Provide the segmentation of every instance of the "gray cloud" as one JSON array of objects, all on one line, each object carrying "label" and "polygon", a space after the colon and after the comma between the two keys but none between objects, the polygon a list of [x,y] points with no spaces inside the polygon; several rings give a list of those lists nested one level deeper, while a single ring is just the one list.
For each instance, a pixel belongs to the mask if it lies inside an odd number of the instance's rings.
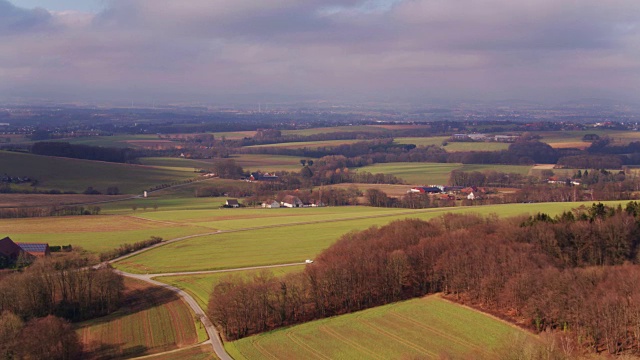
[{"label": "gray cloud", "polygon": [[[337,98],[377,96],[492,97],[529,97],[541,99],[571,98],[575,93],[625,95],[640,91],[640,3],[635,0],[583,0],[579,2],[490,0],[481,2],[473,0],[342,0],[281,0],[277,1],[239,0],[192,0],[185,2],[170,0],[109,0],[104,11],[96,15],[24,10],[0,0],[0,33],[6,36],[0,43],[0,90],[9,95],[15,90],[93,94],[116,98],[122,94],[153,97],[157,94],[186,98],[200,93],[204,98],[229,93],[321,94]],[[47,26],[55,28],[44,36],[33,31]]]},{"label": "gray cloud", "polygon": [[15,6],[6,0],[0,0],[0,35],[15,34],[30,31],[38,31],[47,30],[51,25],[51,15],[45,9],[37,9],[29,10],[20,8]]}]

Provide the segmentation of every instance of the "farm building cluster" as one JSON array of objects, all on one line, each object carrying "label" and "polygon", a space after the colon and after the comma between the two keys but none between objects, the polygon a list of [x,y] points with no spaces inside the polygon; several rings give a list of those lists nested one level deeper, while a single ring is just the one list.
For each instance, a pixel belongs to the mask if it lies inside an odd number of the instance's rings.
[{"label": "farm building cluster", "polygon": [[485,196],[487,192],[485,188],[473,186],[468,187],[456,186],[431,185],[427,186],[414,187],[407,191],[407,193],[429,194],[444,200],[461,200],[464,198],[468,200],[478,200]]},{"label": "farm building cluster", "polygon": [[4,268],[12,266],[22,258],[28,261],[34,260],[36,258],[40,258],[50,256],[50,249],[48,244],[44,243],[16,243],[10,237],[6,237],[0,240],[0,268]]}]

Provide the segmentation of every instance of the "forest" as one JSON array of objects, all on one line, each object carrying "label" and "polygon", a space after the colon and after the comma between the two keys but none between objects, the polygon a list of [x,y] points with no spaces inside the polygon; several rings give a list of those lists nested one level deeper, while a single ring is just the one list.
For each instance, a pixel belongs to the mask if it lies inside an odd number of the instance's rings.
[{"label": "forest", "polygon": [[63,256],[50,259],[38,259],[31,265],[20,272],[0,273],[0,351],[0,359],[78,359],[82,353],[82,347],[77,334],[69,321],[79,321],[101,316],[111,313],[118,309],[124,286],[122,277],[109,268],[97,269],[90,268],[91,260],[76,253],[70,253]]},{"label": "forest", "polygon": [[507,319],[536,332],[547,331],[556,332],[586,351],[640,354],[640,290],[636,285],[640,279],[640,203],[630,202],[624,207],[611,208],[598,203],[553,217],[543,214],[522,218],[499,219],[494,216],[448,214],[427,222],[415,219],[400,220],[386,225],[348,234],[322,253],[301,273],[275,278],[266,271],[250,279],[230,277],[216,286],[210,300],[208,313],[227,338],[232,340],[283,326],[356,311],[393,302],[440,292],[454,300],[467,303]]}]

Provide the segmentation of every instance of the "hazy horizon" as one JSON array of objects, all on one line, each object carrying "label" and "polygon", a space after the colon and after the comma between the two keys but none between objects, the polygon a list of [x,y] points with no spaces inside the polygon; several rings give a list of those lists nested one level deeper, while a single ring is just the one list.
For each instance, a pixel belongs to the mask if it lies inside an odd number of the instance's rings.
[{"label": "hazy horizon", "polygon": [[631,0],[559,2],[549,0],[516,2],[505,0],[476,1],[470,0],[323,0],[266,2],[246,0],[197,0],[182,2],[163,0],[57,0],[0,0],[0,100],[17,98],[60,101],[164,103],[179,102],[221,102],[225,99],[244,99],[248,102],[271,101],[339,100],[344,101],[445,101],[465,99],[488,101],[519,99],[535,102],[555,103],[584,98],[604,98],[636,103],[640,101],[640,2]]}]

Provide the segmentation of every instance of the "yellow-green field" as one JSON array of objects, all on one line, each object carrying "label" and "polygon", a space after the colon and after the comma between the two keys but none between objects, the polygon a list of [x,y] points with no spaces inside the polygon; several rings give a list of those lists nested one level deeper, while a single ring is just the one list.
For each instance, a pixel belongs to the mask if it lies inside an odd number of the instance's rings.
[{"label": "yellow-green field", "polygon": [[321,147],[335,147],[340,145],[351,144],[362,141],[364,140],[325,140],[323,141],[295,142],[281,143],[272,144],[258,145],[249,146],[246,148],[258,148],[273,147],[289,149],[300,149],[304,148],[315,149]]},{"label": "yellow-green field", "polygon": [[[474,151],[499,151],[508,149],[510,144],[497,142],[450,142],[448,136],[442,136],[438,137],[415,137],[395,138],[394,141],[399,144],[413,144],[417,146],[425,146],[434,145],[442,148],[449,152]],[[446,141],[447,143],[446,147],[441,144]]]},{"label": "yellow-green field", "polygon": [[585,134],[596,134],[602,137],[607,136],[612,139],[614,143],[621,144],[627,144],[633,141],[640,141],[640,132],[599,129],[587,129],[589,130],[573,131],[555,131],[531,132],[531,134],[538,135],[542,137],[540,141],[548,143],[553,147],[567,147],[567,144],[582,148],[588,147],[592,142],[581,141]]},{"label": "yellow-green field", "polygon": [[341,126],[322,128],[314,128],[298,130],[288,130],[282,131],[282,135],[300,135],[305,136],[321,134],[329,133],[344,132],[355,132],[359,131],[376,132],[383,132],[387,131],[385,128],[377,126],[367,125],[360,125],[358,126]]},{"label": "yellow-green field", "polygon": [[126,289],[123,298],[124,306],[115,313],[108,316],[87,321],[77,325],[77,332],[84,346],[85,351],[91,353],[93,358],[115,357],[119,358],[137,356],[167,351],[196,344],[208,339],[203,327],[195,324],[193,314],[187,305],[176,295],[172,292],[163,288],[152,286],[142,282],[125,279]]},{"label": "yellow-green field", "polygon": [[36,218],[4,219],[0,220],[0,233],[10,237],[17,242],[46,242],[50,245],[71,245],[75,247],[80,247],[90,252],[97,253],[113,249],[125,243],[133,243],[147,239],[152,236],[158,236],[164,239],[169,239],[206,232],[212,230],[200,228],[196,226],[175,225],[170,223],[156,222],[129,216],[118,216],[101,215],[97,216],[77,216]]},{"label": "yellow-green field", "polygon": [[38,188],[43,189],[56,189],[64,191],[71,191],[82,192],[90,186],[104,193],[109,186],[117,186],[121,193],[139,193],[153,186],[195,177],[192,173],[138,165],[113,163],[43,156],[21,153],[0,151],[0,167],[15,176],[26,176],[39,181]]},{"label": "yellow-green field", "polygon": [[446,163],[380,163],[356,169],[360,171],[367,171],[373,173],[381,173],[394,175],[404,180],[410,184],[448,184],[451,171],[455,170],[470,171],[483,171],[492,170],[509,173],[516,173],[524,175],[528,174],[532,166],[504,165],[493,165]]},{"label": "yellow-green field", "polygon": [[236,161],[238,165],[242,166],[244,170],[253,171],[259,170],[264,172],[287,171],[293,171],[297,172],[301,170],[302,166],[300,161],[302,157],[278,155],[250,154],[237,154],[230,157],[232,159]]},{"label": "yellow-green field", "polygon": [[[169,244],[123,260],[114,265],[121,270],[137,273],[159,273],[225,269],[300,262],[314,257],[336,241],[341,235],[354,230],[362,230],[375,225],[380,226],[394,220],[408,218],[430,219],[446,213],[477,213],[482,215],[495,214],[499,216],[512,216],[545,212],[553,216],[581,205],[590,206],[590,203],[558,203],[512,204],[471,207],[442,208],[418,210],[392,209],[380,209],[361,207],[351,207],[291,209],[232,209],[220,210],[221,217],[216,221],[203,221],[201,213],[187,212],[178,217],[177,212],[169,215],[186,224],[192,221],[196,224],[209,227],[236,229],[235,231],[194,238]],[[269,215],[268,217],[258,218],[258,211]],[[605,202],[616,205],[625,202]],[[320,221],[315,223],[304,224],[304,222]],[[367,216],[363,216],[367,211],[371,211]],[[265,228],[254,228],[261,225]],[[320,210],[316,215],[314,210]],[[325,212],[331,210],[335,213]]]},{"label": "yellow-green field", "polygon": [[328,359],[432,359],[461,358],[465,359],[482,358],[487,359],[496,357],[506,343],[514,338],[525,337],[533,342],[537,342],[537,338],[511,325],[468,308],[447,301],[435,295],[422,298],[396,303],[350,314],[311,322],[249,337],[225,344],[226,351],[235,359],[308,359],[313,358]]},{"label": "yellow-green field", "polygon": [[193,172],[200,169],[207,169],[211,168],[213,164],[213,160],[197,159],[176,158],[168,157],[146,157],[138,159],[142,165],[144,165],[180,171]]},{"label": "yellow-green field", "polygon": [[258,274],[263,271],[267,271],[277,277],[283,276],[290,273],[300,272],[304,269],[304,265],[295,265],[297,266],[280,267],[267,270],[256,270],[234,271],[218,273],[190,275],[170,276],[158,277],[154,279],[177,287],[189,293],[199,304],[203,309],[207,309],[209,298],[213,289],[222,280],[230,276],[240,276],[250,278]]}]

